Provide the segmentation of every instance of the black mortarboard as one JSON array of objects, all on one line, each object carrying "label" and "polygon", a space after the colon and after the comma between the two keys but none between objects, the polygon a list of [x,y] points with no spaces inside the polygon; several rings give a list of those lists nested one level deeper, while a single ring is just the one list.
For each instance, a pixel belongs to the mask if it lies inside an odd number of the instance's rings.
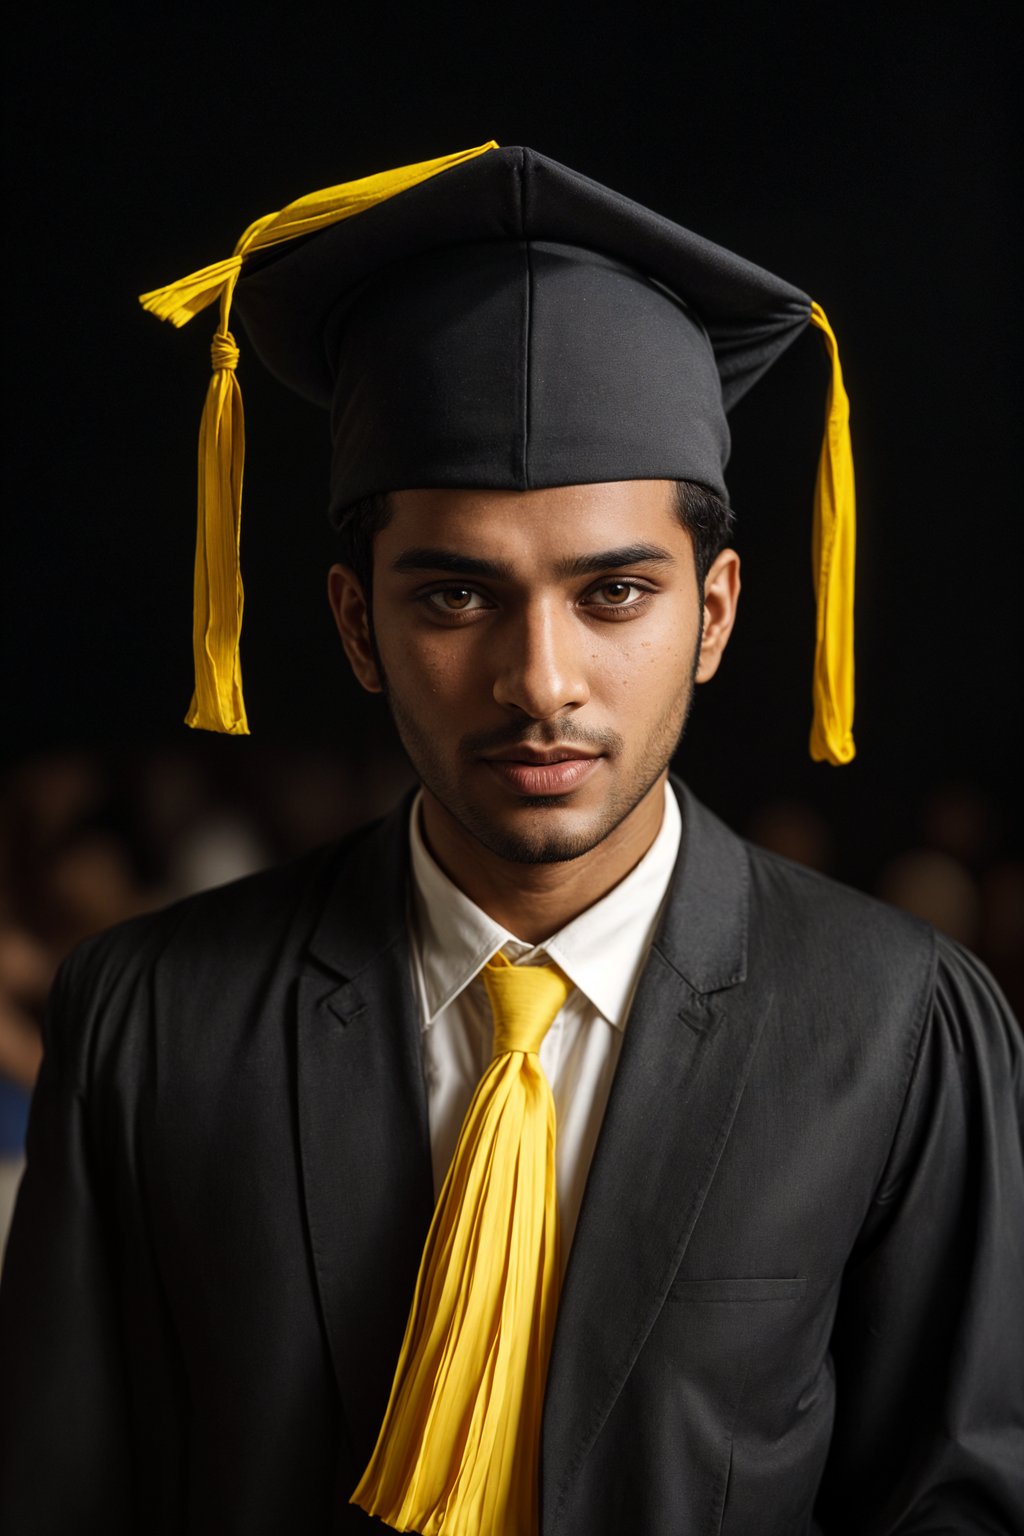
[{"label": "black mortarboard", "polygon": [[[215,371],[201,442],[207,488],[200,498],[200,544],[207,553],[197,560],[197,691],[189,723],[244,731],[236,638],[229,657],[231,621],[241,610],[240,583],[214,600],[231,547],[237,552],[240,408],[227,315],[232,298],[258,355],[281,382],[331,412],[333,448],[330,513],[337,523],[351,503],[371,493],[415,487],[514,489],[644,478],[695,480],[727,500],[724,473],[730,447],[726,413],[811,320],[825,331],[833,357],[833,387],[820,470],[815,565],[820,608],[812,754],[841,762],[852,756],[852,476],[843,392],[834,341],[821,309],[797,288],[638,204],[530,149],[486,147],[317,193],[250,227],[231,259],[142,300],[153,311],[180,324],[219,296],[223,313],[214,346]],[[222,499],[235,509],[214,528]]]}]

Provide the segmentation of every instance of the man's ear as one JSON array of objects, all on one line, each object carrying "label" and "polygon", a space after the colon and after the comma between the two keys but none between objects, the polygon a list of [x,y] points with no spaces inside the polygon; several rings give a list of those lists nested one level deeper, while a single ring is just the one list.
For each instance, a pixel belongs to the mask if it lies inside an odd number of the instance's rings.
[{"label": "man's ear", "polygon": [[716,673],[735,622],[741,584],[740,577],[740,559],[735,550],[728,548],[721,551],[710,567],[704,584],[704,622],[700,654],[695,681],[701,683],[710,680]]},{"label": "man's ear", "polygon": [[333,564],[328,573],[328,598],[347,658],[358,681],[370,693],[384,692],[375,650],[370,635],[368,607],[361,582],[351,568],[341,564]]}]

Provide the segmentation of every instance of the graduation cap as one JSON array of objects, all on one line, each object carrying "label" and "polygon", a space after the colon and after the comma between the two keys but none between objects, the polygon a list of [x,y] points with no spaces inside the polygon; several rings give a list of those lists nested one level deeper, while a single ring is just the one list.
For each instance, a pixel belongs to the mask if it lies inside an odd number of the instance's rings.
[{"label": "graduation cap", "polygon": [[221,318],[212,345],[213,372],[201,426],[194,626],[196,688],[187,723],[235,734],[247,733],[238,651],[242,604],[238,551],[244,432],[230,317],[233,302],[263,363],[288,387],[330,411],[333,445],[329,516],[340,526],[350,505],[372,493],[419,487],[513,489],[650,478],[696,481],[728,500],[723,474],[729,451],[728,411],[809,323],[823,332],[832,367],[814,509],[812,562],[817,601],[811,757],[839,764],[852,759],[854,492],[846,398],[835,339],[822,309],[800,290],[614,191],[527,148],[490,144],[312,193],[249,226],[230,257],[140,299],[146,309],[179,326],[218,300]]}]

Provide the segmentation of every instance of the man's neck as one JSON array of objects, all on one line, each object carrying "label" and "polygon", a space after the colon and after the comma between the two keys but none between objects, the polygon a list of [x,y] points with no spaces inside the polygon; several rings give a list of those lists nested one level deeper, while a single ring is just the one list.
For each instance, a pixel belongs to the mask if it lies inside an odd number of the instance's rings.
[{"label": "man's neck", "polygon": [[449,879],[497,923],[525,942],[539,945],[612,890],[641,861],[656,839],[663,820],[666,770],[640,802],[608,837],[577,859],[550,864],[528,864],[504,859],[489,850],[455,820],[426,787],[422,795],[422,830],[428,850]]}]

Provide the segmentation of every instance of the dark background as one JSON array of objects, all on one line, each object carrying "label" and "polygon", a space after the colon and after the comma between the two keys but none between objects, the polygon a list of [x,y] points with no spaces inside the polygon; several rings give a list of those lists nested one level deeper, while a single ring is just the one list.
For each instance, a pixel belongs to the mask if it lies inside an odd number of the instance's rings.
[{"label": "dark background", "polygon": [[141,312],[134,296],[228,253],[249,220],[320,186],[482,142],[528,143],[781,274],[822,302],[838,335],[852,405],[859,497],[857,761],[844,770],[807,761],[813,620],[809,509],[827,380],[821,339],[809,331],[734,413],[730,481],[746,575],[741,622],[720,678],[702,693],[678,766],[701,796],[742,830],[769,802],[795,797],[825,818],[839,875],[870,887],[885,859],[919,839],[929,797],[961,785],[987,818],[988,858],[1016,849],[1021,677],[1018,351],[1015,120],[1009,7],[934,3],[558,6],[542,8],[365,5],[25,6],[9,40],[8,337],[2,768],[17,775],[72,749],[103,753],[108,764],[141,752],[192,756],[224,784],[276,770],[294,748],[361,765],[351,783],[392,784],[394,744],[379,702],[363,698],[348,678],[322,593],[332,542],[323,519],[327,463],[326,420],[264,375],[240,336],[249,446],[242,544],[247,609],[242,648],[252,739],[202,740],[180,724],[189,697],[195,446],[214,312],[178,333]]}]

